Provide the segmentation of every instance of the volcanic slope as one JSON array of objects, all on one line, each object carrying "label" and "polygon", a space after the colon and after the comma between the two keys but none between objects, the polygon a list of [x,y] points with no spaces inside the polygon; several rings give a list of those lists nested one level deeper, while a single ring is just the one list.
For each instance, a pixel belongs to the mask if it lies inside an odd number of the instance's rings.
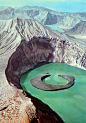
[{"label": "volcanic slope", "polygon": [[[48,38],[51,38],[50,40],[52,41],[52,46],[55,47],[55,52],[52,54],[56,57],[52,60],[58,62],[58,58],[60,62],[64,60],[66,64],[67,63],[73,65],[86,68],[86,56],[85,52],[86,46],[85,44],[81,44],[80,40],[78,40],[63,33],[60,33],[49,28],[36,21],[33,19],[20,19],[16,18],[18,19],[8,20],[4,20],[0,21],[0,97],[1,95],[0,104],[0,112],[2,120],[1,122],[3,123],[6,122],[13,123],[18,122],[22,122],[24,123],[24,119],[28,119],[27,115],[26,112],[27,112],[30,113],[30,111],[28,111],[28,105],[29,105],[32,111],[36,109],[35,108],[29,98],[28,100],[27,97],[24,96],[22,97],[22,92],[19,91],[12,87],[10,86],[9,85],[5,74],[5,70],[6,70],[9,58],[11,58],[11,57],[14,52],[14,60],[13,60],[15,64],[14,64],[14,68],[15,68],[17,67],[16,63],[18,62],[18,70],[20,69],[19,67],[19,63],[20,63],[22,67],[22,61],[26,66],[24,57],[22,58],[23,60],[17,58],[20,58],[20,55],[23,56],[21,51],[23,50],[21,46],[19,47],[22,49],[18,50],[17,49],[17,47],[20,45],[21,39],[25,39],[25,41],[23,45],[24,50],[27,51],[28,51],[28,47],[26,45],[30,39],[34,36],[44,36]],[[11,73],[13,72],[8,70],[9,74],[9,75],[13,75],[13,76],[14,80],[15,78],[14,74]],[[18,56],[17,54],[15,57],[15,50],[18,54],[18,51],[20,52]],[[15,62],[15,59],[16,57],[19,61]],[[57,39],[53,41],[52,38],[54,38],[56,38]],[[11,70],[13,67],[11,66],[10,67]],[[33,116],[31,111],[31,114],[30,116]],[[43,116],[42,120],[44,118],[44,114]],[[20,94],[21,96],[19,96],[19,92]],[[39,103],[37,106],[39,107]],[[24,68],[22,69],[25,69],[25,65]],[[80,45],[77,44],[80,43]],[[43,47],[43,50],[46,50],[44,49]],[[47,52],[45,51],[46,53],[47,55]],[[37,60],[39,60],[38,57]],[[46,115],[48,114],[46,113],[45,113]],[[25,98],[24,100],[22,99]],[[10,121],[11,119],[11,122],[8,121]],[[26,98],[26,102],[25,100]],[[21,119],[22,117],[22,121]],[[16,118],[16,122],[15,120]]]},{"label": "volcanic slope", "polygon": [[69,36],[63,33],[57,32],[59,31],[52,30],[52,29],[48,27],[43,25],[37,21],[33,19],[20,19],[16,18],[18,19],[8,20],[0,20],[0,31],[1,29],[0,34],[0,54],[6,53],[6,51],[9,51],[9,53],[11,49],[13,53],[18,45],[19,45],[22,38],[26,39],[27,41],[31,39],[34,36],[39,36],[44,37],[42,36],[49,38],[55,38],[61,40],[72,41],[70,42],[78,44],[81,49],[85,50],[86,48],[85,42],[82,40],[77,39]]},{"label": "volcanic slope", "polygon": [[[42,24],[38,22],[33,19],[17,19],[19,18],[12,20],[4,20],[2,21],[1,19],[0,24],[0,54],[2,54],[8,50],[9,52],[9,49],[12,50],[16,48],[19,44],[22,38],[26,38],[24,39],[29,40],[34,36],[40,36],[44,37],[43,36],[51,38],[56,38],[58,39],[62,37],[62,34],[47,27],[42,25]],[[64,37],[65,39],[65,36]]]},{"label": "volcanic slope", "polygon": [[45,25],[50,25],[55,24],[63,28],[71,28],[75,26],[75,25],[81,21],[86,21],[86,13],[73,13],[61,12],[57,12],[46,8],[35,6],[22,6],[24,7],[17,8],[7,7],[9,8],[5,7],[4,8],[3,10],[1,7],[0,11],[1,9],[0,14],[0,20],[7,20],[17,18],[24,19],[28,19],[32,18],[40,22]]}]

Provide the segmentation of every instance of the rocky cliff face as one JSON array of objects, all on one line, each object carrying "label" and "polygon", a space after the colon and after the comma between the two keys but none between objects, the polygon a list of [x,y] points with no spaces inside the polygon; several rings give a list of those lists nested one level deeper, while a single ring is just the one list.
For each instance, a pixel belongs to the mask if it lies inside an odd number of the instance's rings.
[{"label": "rocky cliff face", "polygon": [[60,40],[62,41],[57,41],[56,45],[55,43],[55,46],[54,57],[55,55],[54,60],[56,62],[61,62],[74,66],[81,68],[86,70],[86,55],[85,51],[81,49],[78,45],[68,41],[66,41]]},{"label": "rocky cliff face", "polygon": [[29,70],[34,68],[34,66],[41,62],[47,62],[51,61],[49,62],[53,61],[53,53],[54,49],[50,43],[48,43],[52,40],[45,38],[38,37],[40,38],[33,37],[35,38],[32,39],[28,42],[24,40],[22,40],[21,44],[19,46],[10,58],[8,64],[6,71],[6,75],[9,82],[9,83],[13,83],[17,88],[21,88],[20,83],[19,85],[19,80],[22,74],[28,71]]},{"label": "rocky cliff face", "polygon": [[52,14],[48,12],[47,17],[46,15],[46,19],[44,23],[46,25],[50,25],[58,23],[57,22],[57,16]]}]

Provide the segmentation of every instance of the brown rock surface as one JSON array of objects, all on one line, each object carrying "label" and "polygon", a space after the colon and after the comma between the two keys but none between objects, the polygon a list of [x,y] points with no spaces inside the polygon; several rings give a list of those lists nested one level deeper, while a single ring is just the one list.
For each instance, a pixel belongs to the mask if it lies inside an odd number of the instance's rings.
[{"label": "brown rock surface", "polygon": [[34,114],[32,119],[32,115],[31,112],[29,116],[30,116],[32,120],[35,116],[36,118],[35,111],[36,110],[33,104],[30,100],[30,98],[25,97],[27,98],[23,99],[24,96],[20,96],[23,95],[22,92],[22,91],[12,87],[13,86],[9,86],[8,82],[5,75],[5,71],[7,64],[7,63],[9,56],[7,56],[7,54],[2,55],[4,56],[0,56],[0,123],[14,123],[16,122],[21,123],[25,123],[29,122],[29,118],[26,111],[25,110],[27,106],[34,110]]},{"label": "brown rock surface", "polygon": [[40,38],[34,38],[32,39],[28,42],[24,40],[23,39],[20,45],[13,54],[10,58],[8,64],[7,68],[6,69],[6,75],[9,83],[13,83],[17,88],[21,88],[21,84],[20,86],[19,82],[21,75],[29,70],[34,68],[34,66],[41,62],[46,62],[53,61],[53,55],[54,49],[50,43],[48,43],[52,40],[47,38],[42,38],[38,37]]}]

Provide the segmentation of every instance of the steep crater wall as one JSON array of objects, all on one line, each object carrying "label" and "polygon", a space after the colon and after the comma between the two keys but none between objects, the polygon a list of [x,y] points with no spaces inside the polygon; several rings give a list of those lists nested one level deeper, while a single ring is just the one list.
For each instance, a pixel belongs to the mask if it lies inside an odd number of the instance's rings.
[{"label": "steep crater wall", "polygon": [[34,69],[34,67],[40,64],[40,65],[51,62],[60,62],[69,64],[74,66],[78,66],[78,67],[86,69],[86,56],[85,52],[81,49],[75,44],[72,43],[68,41],[59,40],[55,39],[51,39],[43,37],[34,37],[28,42],[23,39],[20,44],[16,50],[12,55],[9,60],[8,63],[5,73],[6,73],[7,81],[8,79],[9,84],[12,84],[18,88],[22,88],[21,87],[19,80],[20,82],[20,77],[26,72],[32,69]]},{"label": "steep crater wall", "polygon": [[54,47],[53,49],[51,42],[50,44],[51,39],[45,38],[34,38],[32,39],[28,42],[24,40],[22,40],[20,45],[19,46],[10,58],[8,64],[7,68],[6,69],[6,76],[9,83],[10,85],[11,83],[18,88],[21,88],[19,81],[22,74],[28,71],[29,70],[33,69],[35,65],[36,66],[38,63],[43,62],[51,62],[53,61],[53,57]]},{"label": "steep crater wall", "polygon": [[[45,64],[51,62],[60,62],[69,64],[73,65],[86,68],[86,56],[85,52],[80,49],[79,48],[77,45],[70,42],[61,40],[45,38],[46,37],[33,37],[29,42],[23,39],[18,47],[14,53],[13,53],[8,62],[7,69],[6,67],[5,73],[8,81],[10,85],[14,85],[15,86],[19,89],[22,89],[20,83],[20,79],[22,75],[26,72],[31,70],[34,69],[35,65],[37,67],[40,65]],[[39,119],[40,123],[46,123],[44,122],[52,123],[54,119],[55,123],[59,123],[63,122],[56,113],[52,111],[49,107],[38,100],[34,98],[30,95],[27,92],[27,96],[30,97],[31,97],[32,101],[36,107],[37,118],[33,120],[33,123],[39,122],[36,120]],[[51,115],[48,114],[51,112]],[[44,119],[44,121],[41,120]],[[53,119],[52,117],[53,115]],[[46,110],[47,109],[49,110]]]}]

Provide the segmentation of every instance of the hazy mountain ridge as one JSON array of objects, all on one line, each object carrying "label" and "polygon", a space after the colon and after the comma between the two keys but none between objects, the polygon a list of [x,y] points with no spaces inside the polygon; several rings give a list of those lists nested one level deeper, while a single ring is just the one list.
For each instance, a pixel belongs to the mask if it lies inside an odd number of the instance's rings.
[{"label": "hazy mountain ridge", "polygon": [[85,21],[81,21],[81,22],[75,25],[76,26],[71,29],[65,32],[68,34],[77,35],[86,35],[86,22]]},{"label": "hazy mountain ridge", "polygon": [[59,26],[59,25],[64,27],[71,28],[75,26],[75,25],[81,21],[86,21],[86,13],[73,13],[61,12],[57,12],[52,10],[46,9],[48,8],[39,7],[35,6],[35,7],[28,6],[24,6],[24,7],[17,8],[13,8],[9,7],[1,11],[0,12],[0,19],[3,20],[7,20],[17,18],[24,19],[28,19],[33,18],[38,21],[42,23],[43,24],[47,25],[56,24]]}]

